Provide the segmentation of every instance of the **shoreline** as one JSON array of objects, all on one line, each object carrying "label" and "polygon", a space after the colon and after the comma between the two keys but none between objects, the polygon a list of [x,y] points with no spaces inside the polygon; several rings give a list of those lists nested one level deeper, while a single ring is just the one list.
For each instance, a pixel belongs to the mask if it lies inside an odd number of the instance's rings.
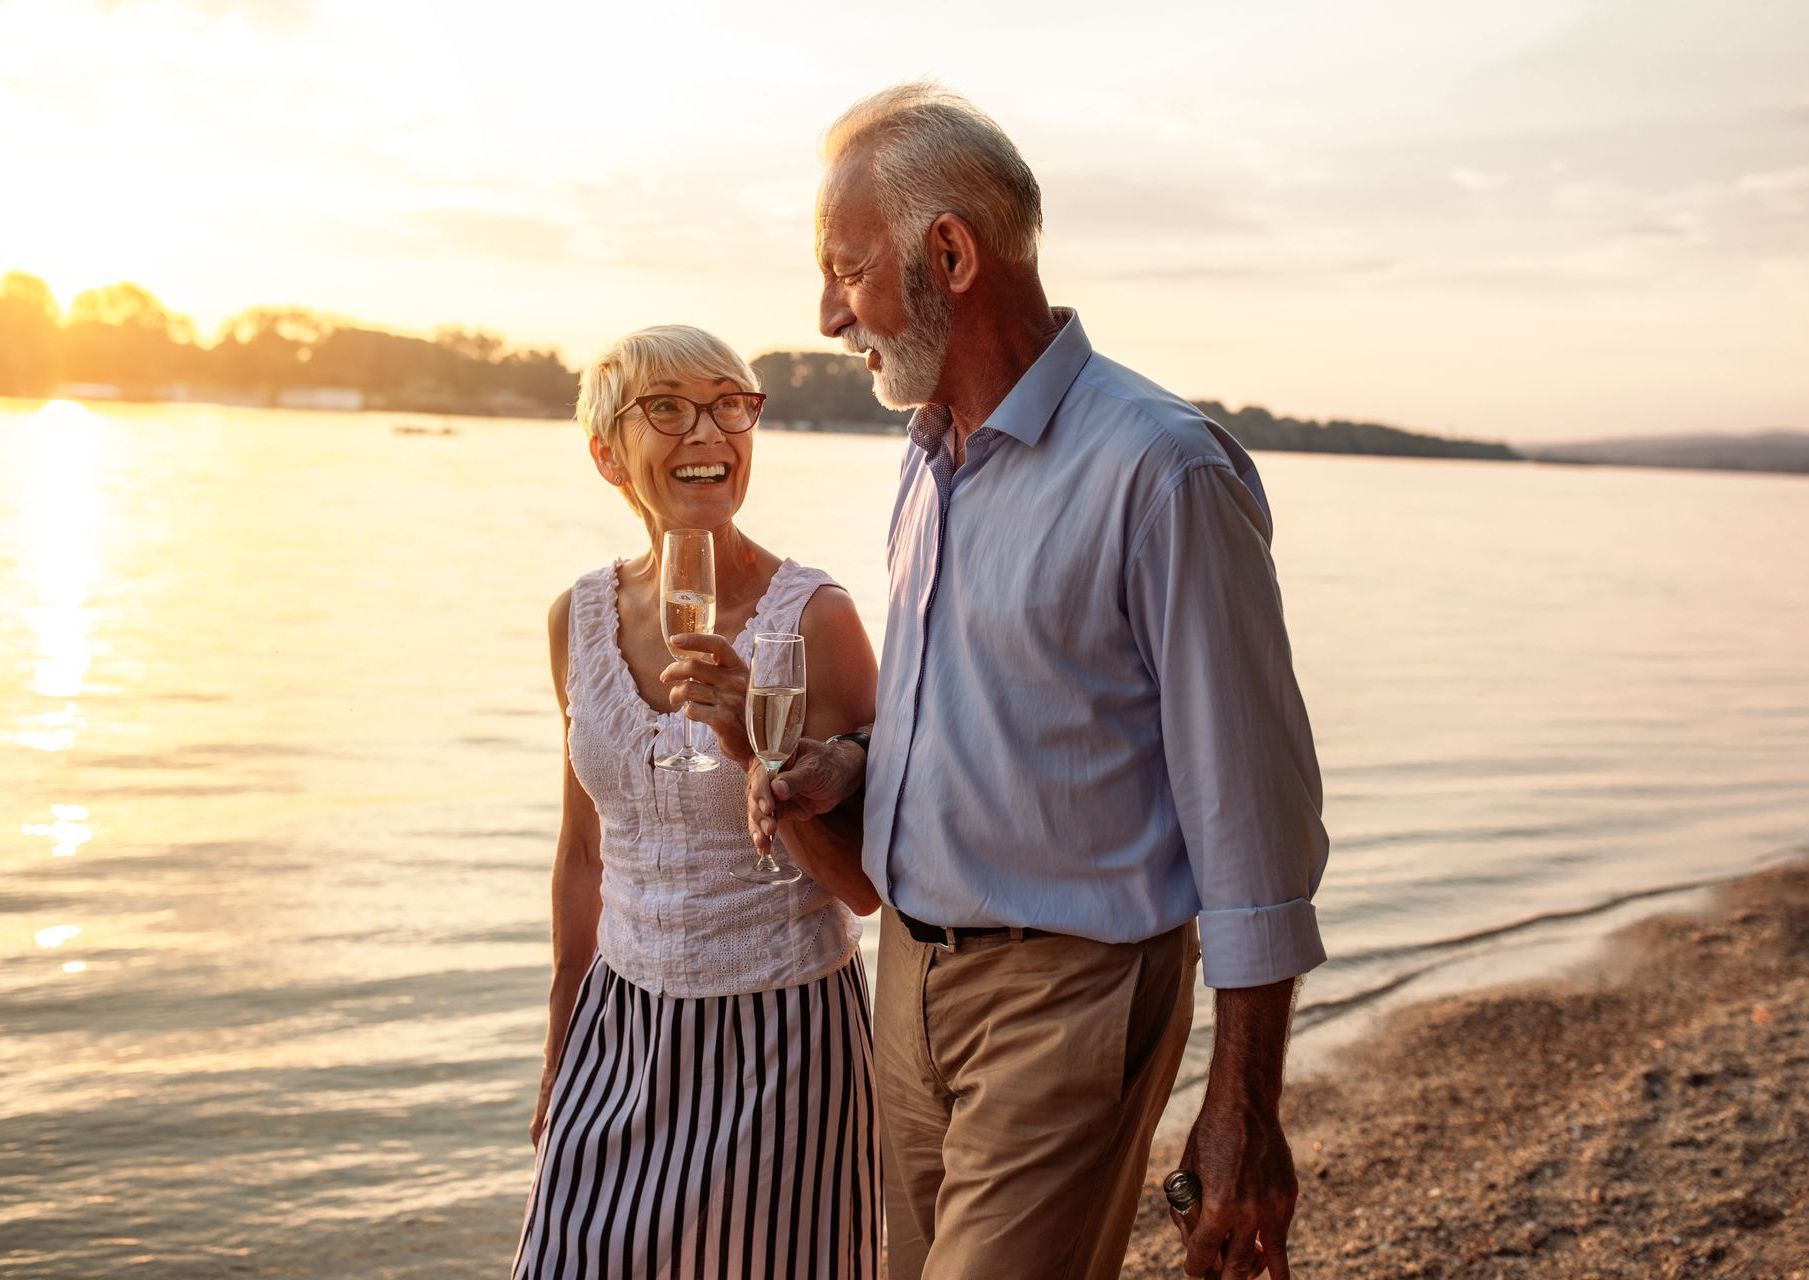
[{"label": "shoreline", "polygon": [[[0,395],[0,405],[36,406],[62,401],[90,408],[152,409],[174,407],[346,416],[391,414],[401,419],[435,418],[442,429],[410,430],[410,422],[396,426],[405,434],[457,434],[457,428],[445,429],[447,418],[474,422],[570,423],[570,408],[563,403],[528,399],[383,396],[353,402],[332,397],[282,396],[224,389],[194,389],[180,395],[151,395],[126,386],[63,386],[45,395]],[[1253,453],[1437,461],[1511,462],[1528,466],[1600,470],[1669,471],[1690,474],[1772,476],[1809,476],[1809,465],[1793,459],[1783,464],[1604,457],[1572,458],[1543,453],[1537,445],[1482,441],[1405,431],[1413,439],[1436,442],[1432,447],[1396,449],[1350,447],[1347,443],[1311,445],[1254,437],[1239,440]],[[905,438],[904,423],[776,418],[766,423],[768,429],[810,435]],[[1511,451],[1507,455],[1486,451],[1497,447]],[[299,388],[301,392],[333,389]]]},{"label": "shoreline", "polygon": [[[1298,1274],[1448,1277],[1809,1277],[1809,1059],[1809,863],[1795,862],[1734,879],[1711,893],[1706,911],[1649,915],[1617,930],[1568,976],[1433,996],[1381,1012],[1354,1040],[1319,1052],[1288,1084],[1283,1111],[1302,1192],[1290,1240],[1290,1261]],[[1179,1135],[1166,1125],[1152,1153],[1151,1172],[1123,1277],[1132,1280],[1178,1275],[1180,1251],[1157,1185],[1179,1153]]]}]

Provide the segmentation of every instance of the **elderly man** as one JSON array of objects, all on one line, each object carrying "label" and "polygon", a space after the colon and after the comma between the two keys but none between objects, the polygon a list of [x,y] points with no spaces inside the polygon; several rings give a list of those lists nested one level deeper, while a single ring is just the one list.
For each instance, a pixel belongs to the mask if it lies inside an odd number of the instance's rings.
[{"label": "elderly man", "polygon": [[1116,1277],[1122,1264],[1155,1124],[1171,1091],[1192,1018],[1195,959],[1218,996],[1211,1074],[1183,1162],[1203,1183],[1198,1226],[1183,1230],[1188,1274],[1287,1276],[1286,1236],[1298,1189],[1277,1109],[1296,978],[1324,959],[1311,900],[1327,858],[1318,767],[1292,666],[1269,549],[1270,512],[1246,451],[1185,401],[1093,351],[1076,315],[1049,306],[1037,273],[1040,188],[1009,138],[966,101],[930,85],[905,85],[860,102],[829,130],[818,214],[822,331],[865,356],[883,404],[915,408],[888,545],[891,584],[876,724],[868,734],[803,745],[786,773],[749,782],[750,826],[762,842],[780,829],[806,865],[859,857],[884,902],[875,1020],[893,1278]]}]

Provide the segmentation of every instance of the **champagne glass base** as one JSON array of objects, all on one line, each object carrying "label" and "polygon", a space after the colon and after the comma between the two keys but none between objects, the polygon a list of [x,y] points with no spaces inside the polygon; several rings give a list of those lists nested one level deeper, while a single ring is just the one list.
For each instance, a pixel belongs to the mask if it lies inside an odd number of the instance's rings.
[{"label": "champagne glass base", "polygon": [[736,878],[748,883],[767,885],[781,885],[795,882],[803,876],[801,869],[785,860],[772,857],[766,859],[756,858],[747,863],[731,868],[729,873]]},{"label": "champagne glass base", "polygon": [[691,749],[653,760],[655,767],[677,772],[698,773],[714,770],[719,766],[719,761],[714,757],[698,753]]}]

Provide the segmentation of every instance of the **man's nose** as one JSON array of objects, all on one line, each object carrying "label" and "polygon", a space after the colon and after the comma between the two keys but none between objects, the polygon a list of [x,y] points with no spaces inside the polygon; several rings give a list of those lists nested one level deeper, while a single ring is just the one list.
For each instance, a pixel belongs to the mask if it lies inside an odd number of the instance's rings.
[{"label": "man's nose", "polygon": [[841,332],[855,323],[855,318],[840,287],[826,287],[821,297],[819,315],[819,329],[824,336],[833,339],[838,338]]}]

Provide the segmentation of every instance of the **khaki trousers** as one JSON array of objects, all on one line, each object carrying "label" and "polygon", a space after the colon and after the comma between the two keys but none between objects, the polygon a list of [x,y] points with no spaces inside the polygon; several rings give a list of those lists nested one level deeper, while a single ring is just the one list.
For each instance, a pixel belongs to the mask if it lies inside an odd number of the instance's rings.
[{"label": "khaki trousers", "polygon": [[953,953],[913,940],[889,907],[883,915],[875,1006],[876,1064],[885,1165],[889,1280],[1114,1280],[1119,1276],[1144,1179],[1152,1135],[1174,1081],[1191,1022],[1198,944],[1192,923],[1142,943],[1113,945],[1060,935],[1013,941],[1005,935],[961,942]]}]

